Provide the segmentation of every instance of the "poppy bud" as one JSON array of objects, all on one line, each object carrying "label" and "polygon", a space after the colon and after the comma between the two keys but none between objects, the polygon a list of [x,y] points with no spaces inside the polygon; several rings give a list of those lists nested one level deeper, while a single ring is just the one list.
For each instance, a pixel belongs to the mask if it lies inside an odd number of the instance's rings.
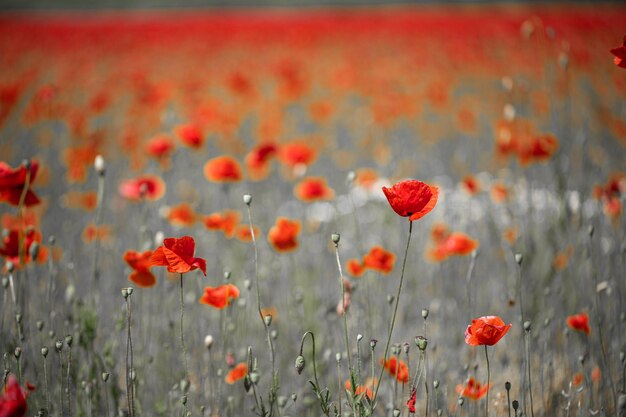
[{"label": "poppy bud", "polygon": [[358,334],[357,337],[357,342],[359,342],[363,339],[363,335],[362,334]]},{"label": "poppy bud", "polygon": [[427,309],[422,309],[421,311],[421,315],[424,320],[426,320],[428,318],[429,314],[429,310]]},{"label": "poppy bud", "polygon": [[341,353],[337,352],[339,353],[336,353],[335,358],[338,364],[340,362],[342,357]]},{"label": "poppy bud", "polygon": [[46,409],[44,408],[42,408],[38,410],[37,417],[47,417],[48,415],[48,413]]},{"label": "poppy bud", "polygon": [[278,331],[276,330],[272,330],[270,333],[270,337],[274,340],[276,340],[278,336]]},{"label": "poppy bud", "polygon": [[441,417],[443,413],[442,409],[437,409],[437,417]]},{"label": "poppy bud", "polygon": [[71,335],[66,335],[64,339],[68,347],[71,348],[73,341],[73,336]]},{"label": "poppy bud", "polygon": [[434,379],[433,384],[434,389],[438,389],[438,388],[440,384],[439,380],[435,380]]},{"label": "poppy bud", "polygon": [[268,314],[264,316],[264,322],[267,327],[269,327],[270,326],[272,322],[272,318],[271,314]]},{"label": "poppy bud", "polygon": [[22,167],[23,165],[25,169],[28,170],[31,168],[31,161],[28,159],[24,159],[22,162]]},{"label": "poppy bud", "polygon": [[462,397],[461,396],[458,400],[458,405],[462,407],[464,403],[464,398]]},{"label": "poppy bud", "polygon": [[44,347],[41,348],[41,353],[44,358],[46,358],[48,354],[48,348],[44,346]]},{"label": "poppy bud", "polygon": [[331,235],[331,239],[334,244],[337,245],[339,243],[340,239],[340,234],[338,233],[332,233]]},{"label": "poppy bud", "polygon": [[393,412],[393,416],[395,417],[399,417],[400,415],[400,410],[398,409],[394,409]]},{"label": "poppy bud", "polygon": [[63,342],[61,340],[57,340],[55,343],[55,350],[59,353],[60,353],[63,347]]},{"label": "poppy bud", "polygon": [[250,373],[250,381],[251,379],[252,383],[257,384],[259,380],[259,375],[257,371],[255,370]]},{"label": "poppy bud", "polygon": [[110,374],[106,372],[102,372],[101,377],[101,378],[103,382],[107,382],[109,378]]},{"label": "poppy bud", "polygon": [[353,171],[349,171],[347,175],[347,179],[348,183],[352,183],[356,178],[356,173]]},{"label": "poppy bud", "polygon": [[40,320],[39,319],[36,323],[36,328],[37,326],[38,331],[42,331],[42,330],[44,326],[44,322]]},{"label": "poppy bud", "polygon": [[30,245],[29,252],[30,258],[34,260],[38,258],[39,252],[40,247],[38,242],[34,241],[36,242],[32,242],[31,247]]},{"label": "poppy bud", "polygon": [[181,402],[184,405],[188,404],[187,403],[187,397],[185,394],[183,397],[182,395]]},{"label": "poppy bud", "polygon": [[214,339],[212,335],[207,335],[206,337],[205,335],[204,343],[205,347],[210,350],[214,342]]},{"label": "poppy bud", "polygon": [[54,237],[53,235],[49,237],[48,240],[49,245],[53,246],[56,242],[56,240],[55,235]]},{"label": "poppy bud", "polygon": [[49,338],[52,339],[55,337],[55,332],[54,330],[50,330],[48,333]]},{"label": "poppy bud", "polygon": [[524,330],[528,332],[531,330],[531,321],[525,321],[523,324]]},{"label": "poppy bud", "polygon": [[521,265],[523,261],[523,254],[519,253],[516,253],[515,256],[515,260],[518,265]]},{"label": "poppy bud", "polygon": [[277,399],[278,406],[282,408],[285,407],[285,406],[287,402],[287,397],[283,396],[279,396]]},{"label": "poppy bud", "polygon": [[503,115],[506,121],[513,121],[515,118],[516,113],[515,108],[514,106],[509,103],[505,104],[505,105],[503,109]]},{"label": "poppy bud", "polygon": [[250,290],[252,284],[250,280],[246,279],[245,281],[244,279],[244,287],[247,289],[245,290]]},{"label": "poppy bud", "polygon": [[14,355],[16,359],[19,359],[22,353],[22,351],[21,347],[16,347],[14,351]]},{"label": "poppy bud", "polygon": [[295,367],[298,374],[302,374],[301,373],[304,368],[305,364],[305,359],[302,355],[298,355],[295,361]]},{"label": "poppy bud", "polygon": [[105,175],[106,169],[106,164],[104,159],[101,155],[97,155],[94,160],[94,168],[97,174],[101,177]]},{"label": "poppy bud", "polygon": [[409,343],[404,343],[403,345],[403,349],[404,353],[408,355],[410,346]]},{"label": "poppy bud", "polygon": [[231,271],[227,271],[229,270],[225,271],[223,276],[226,281],[230,279],[231,275]]},{"label": "poppy bud", "polygon": [[14,269],[14,263],[10,261],[7,261],[5,265],[6,268],[9,273],[13,273]]},{"label": "poppy bud", "polygon": [[19,313],[18,312],[15,316],[15,319],[18,324],[21,324],[23,319],[23,316]]},{"label": "poppy bud", "polygon": [[184,394],[185,393],[188,391],[190,383],[189,385],[189,383],[186,379],[182,379],[180,383],[181,390]]},{"label": "poppy bud", "polygon": [[626,358],[626,353],[624,351],[620,351],[620,362],[624,362]]},{"label": "poppy bud", "polygon": [[389,294],[387,296],[387,302],[390,304],[392,304],[395,298],[393,295]]},{"label": "poppy bud", "polygon": [[510,391],[511,387],[511,383],[508,381],[506,381],[505,384],[505,389],[508,391]]},{"label": "poppy bud", "polygon": [[376,340],[378,339],[371,339],[370,342],[370,347],[373,351],[374,350],[378,341]]},{"label": "poppy bud", "polygon": [[426,347],[427,347],[427,340],[425,337],[421,336],[416,336],[414,341],[417,346],[421,351],[425,351]]},{"label": "poppy bud", "polygon": [[517,400],[513,400],[512,402],[512,406],[515,411],[517,411],[519,407],[519,402]]},{"label": "poppy bud", "polygon": [[594,228],[591,224],[588,228],[588,233],[589,237],[592,237],[594,233]]},{"label": "poppy bud", "polygon": [[249,194],[244,194],[243,196],[243,200],[246,205],[250,206],[252,200],[252,196]]}]

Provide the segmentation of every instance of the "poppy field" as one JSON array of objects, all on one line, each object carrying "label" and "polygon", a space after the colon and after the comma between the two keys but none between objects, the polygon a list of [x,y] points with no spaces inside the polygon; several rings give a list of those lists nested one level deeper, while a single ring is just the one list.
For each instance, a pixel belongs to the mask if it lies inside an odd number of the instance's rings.
[{"label": "poppy field", "polygon": [[227,9],[73,12],[0,12],[0,277],[0,348],[3,354],[0,417],[45,416],[261,416],[423,416],[626,416],[626,232],[623,206],[626,192],[626,7],[618,4],[496,5],[482,6],[404,6],[296,9]]}]

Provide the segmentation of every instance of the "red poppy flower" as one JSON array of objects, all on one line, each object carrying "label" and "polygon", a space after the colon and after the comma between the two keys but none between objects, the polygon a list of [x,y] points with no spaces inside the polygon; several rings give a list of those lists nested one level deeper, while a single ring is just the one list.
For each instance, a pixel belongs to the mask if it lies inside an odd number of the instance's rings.
[{"label": "red poppy flower", "polygon": [[208,181],[223,183],[224,182],[239,182],[243,177],[241,169],[238,161],[229,156],[220,156],[207,161],[204,167],[204,173]]},{"label": "red poppy flower", "polygon": [[320,177],[311,177],[301,180],[294,188],[294,193],[297,198],[305,202],[310,202],[324,200],[330,200],[334,198],[335,194],[334,190],[328,186],[325,179]]},{"label": "red poppy flower", "polygon": [[[397,360],[396,357],[390,357],[384,364],[384,369],[388,371],[390,375],[395,376],[398,381],[402,383],[407,383],[409,379],[408,371],[408,367],[405,362],[401,359]],[[397,364],[399,360],[399,365]],[[382,358],[381,361],[382,364]]]},{"label": "red poppy flower", "polygon": [[[22,164],[16,168],[12,168],[4,162],[0,162],[0,202],[5,202],[15,206],[19,205],[20,199],[26,184],[27,168]],[[31,187],[37,175],[39,165],[37,161],[31,161],[30,166],[30,172],[29,185],[24,202],[24,206],[32,206],[40,203],[40,201],[36,194],[32,191]]]},{"label": "red poppy flower", "polygon": [[491,384],[488,386],[484,386],[472,377],[470,377],[465,386],[461,385],[457,385],[456,389],[458,394],[466,398],[473,400],[478,400],[487,394],[487,392],[490,388]]},{"label": "red poppy flower", "polygon": [[[357,396],[365,392],[365,396],[372,400],[373,396],[373,391],[377,383],[378,379],[370,377],[366,379],[365,384],[361,385],[357,385],[355,392]],[[347,379],[344,384],[345,389],[349,391],[353,391],[352,390],[351,380]]]},{"label": "red poppy flower", "polygon": [[245,164],[248,170],[249,176],[252,179],[256,181],[263,179],[268,175],[270,159],[278,152],[278,147],[272,143],[259,144],[247,154],[245,158]]},{"label": "red poppy flower", "polygon": [[197,149],[202,146],[204,141],[202,132],[199,126],[193,123],[181,125],[176,128],[176,132],[179,138],[183,144],[192,148]]},{"label": "red poppy flower", "polygon": [[203,296],[202,296],[199,301],[204,304],[209,305],[218,309],[222,309],[230,305],[233,300],[238,298],[240,294],[239,288],[232,284],[226,284],[216,287],[205,287]]},{"label": "red poppy flower", "polygon": [[144,288],[153,287],[156,283],[156,277],[149,271],[152,265],[150,261],[152,253],[153,252],[149,250],[142,253],[133,250],[129,250],[124,253],[123,258],[134,271],[128,277],[130,281],[131,281],[140,287]]},{"label": "red poppy flower", "polygon": [[[20,256],[19,251],[19,231],[16,229],[12,229],[2,239],[3,247],[0,247],[0,256],[4,257],[6,261],[11,261],[15,266],[19,267]],[[34,242],[41,243],[41,234],[34,229],[28,228],[24,234],[22,242],[24,259],[25,263],[31,262],[30,249]],[[41,261],[42,259],[43,252],[40,251],[37,261]]]},{"label": "red poppy flower", "polygon": [[477,346],[482,345],[486,345],[490,346],[494,345],[507,333],[512,324],[506,325],[500,317],[496,316],[484,316],[476,319],[473,319],[471,325],[468,326],[465,332],[465,342],[469,345]]},{"label": "red poppy flower", "polygon": [[349,259],[347,262],[347,270],[350,275],[354,277],[360,277],[364,272],[366,268],[365,269],[365,265],[361,264],[358,259],[352,258],[354,259]]},{"label": "red poppy flower", "polygon": [[158,135],[149,140],[147,144],[146,150],[149,155],[157,159],[161,159],[165,158],[173,151],[174,145],[169,137],[164,135]]},{"label": "red poppy flower", "polygon": [[387,274],[392,271],[395,263],[396,257],[392,252],[386,250],[380,246],[375,246],[370,249],[368,254],[363,257],[363,267],[368,268]]},{"label": "red poppy flower", "polygon": [[313,163],[317,156],[317,151],[304,141],[295,141],[284,145],[280,148],[279,155],[280,160],[286,165],[290,167],[294,167],[298,165],[302,165],[307,166]]},{"label": "red poppy flower", "polygon": [[415,407],[416,403],[416,392],[417,392],[415,387],[414,386],[411,390],[409,398],[407,402],[407,407],[410,413],[415,413],[416,411]]},{"label": "red poppy flower", "polygon": [[268,232],[268,240],[271,246],[278,252],[286,252],[294,250],[298,247],[298,243],[297,238],[300,232],[301,225],[299,221],[295,221],[284,217],[278,217],[275,224]]},{"label": "red poppy flower", "polygon": [[496,183],[492,185],[491,193],[491,197],[493,201],[497,203],[501,203],[507,200],[509,195],[509,193],[508,189],[504,184],[500,183]]},{"label": "red poppy flower", "polygon": [[111,228],[107,225],[100,225],[98,228],[94,223],[90,223],[84,228],[82,236],[83,242],[90,243],[97,239],[100,241],[106,241],[110,239],[111,233]]},{"label": "red poppy flower", "polygon": [[407,180],[394,184],[391,188],[381,187],[392,208],[397,214],[403,217],[409,217],[409,221],[417,220],[429,213],[435,206],[438,199],[439,191],[437,187],[429,185],[417,180]]},{"label": "red poppy flower", "polygon": [[614,64],[622,68],[626,68],[626,36],[624,36],[623,45],[620,46],[616,48],[611,49],[610,52],[615,56],[614,58]]},{"label": "red poppy flower", "polygon": [[25,417],[28,410],[26,398],[27,392],[21,388],[17,379],[14,375],[10,374],[8,377],[4,391],[0,399],[0,417]]},{"label": "red poppy flower", "polygon": [[66,207],[72,209],[81,209],[87,212],[93,211],[97,206],[97,193],[93,191],[81,192],[74,191],[70,191],[64,195],[62,199],[62,204]]},{"label": "red poppy flower", "polygon": [[445,241],[443,245],[447,254],[452,255],[456,255],[463,256],[467,255],[471,253],[478,248],[479,244],[477,240],[471,239],[468,235],[459,232],[455,232],[450,235]]},{"label": "red poppy flower", "polygon": [[184,273],[192,271],[199,268],[206,277],[206,260],[194,257],[195,246],[195,242],[193,238],[189,236],[184,236],[180,238],[166,238],[163,245],[156,249],[151,256],[150,261],[150,266],[167,266],[168,272],[175,273]]},{"label": "red poppy flower", "polygon": [[233,369],[231,369],[228,373],[225,378],[226,383],[233,384],[239,380],[243,379],[248,373],[248,369],[246,363],[242,363],[237,364]]},{"label": "red poppy flower", "polygon": [[196,214],[188,203],[182,203],[176,206],[171,207],[167,213],[167,218],[170,223],[171,224],[178,227],[189,227],[194,225],[197,219]]},{"label": "red poppy flower", "polygon": [[481,188],[479,183],[477,179],[473,176],[471,175],[467,175],[469,176],[464,177],[461,183],[463,187],[463,188],[468,194],[473,195],[479,193]]},{"label": "red poppy flower", "polygon": [[228,239],[232,238],[235,232],[235,229],[239,222],[240,218],[240,214],[238,211],[230,210],[226,210],[224,211],[210,214],[204,217],[203,221],[207,230],[221,230]]},{"label": "red poppy flower", "polygon": [[145,176],[141,176],[134,179],[126,180],[121,182],[118,188],[118,190],[121,196],[130,200],[137,201],[144,199],[152,201],[156,201],[165,195],[166,185],[160,177],[152,175],[147,175]]},{"label": "red poppy flower", "polygon": [[584,313],[574,315],[567,317],[567,325],[571,328],[575,330],[584,332],[585,334],[589,335],[590,333],[589,319],[588,314]]}]

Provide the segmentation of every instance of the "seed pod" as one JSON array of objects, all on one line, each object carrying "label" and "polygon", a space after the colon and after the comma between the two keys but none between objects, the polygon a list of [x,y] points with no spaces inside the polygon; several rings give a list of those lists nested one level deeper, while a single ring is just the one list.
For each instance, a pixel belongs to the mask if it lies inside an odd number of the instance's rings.
[{"label": "seed pod", "polygon": [[302,355],[298,355],[295,361],[295,368],[299,375],[301,373],[305,366],[305,359]]},{"label": "seed pod", "polygon": [[249,194],[244,194],[243,196],[243,200],[246,205],[250,206],[252,200],[252,196]]}]

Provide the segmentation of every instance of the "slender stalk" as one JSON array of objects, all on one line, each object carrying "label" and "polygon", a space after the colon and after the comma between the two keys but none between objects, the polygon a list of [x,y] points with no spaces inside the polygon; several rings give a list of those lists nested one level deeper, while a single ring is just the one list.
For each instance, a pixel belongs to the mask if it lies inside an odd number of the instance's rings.
[{"label": "slender stalk", "polygon": [[104,175],[100,174],[98,176],[97,206],[96,204],[95,231],[93,251],[92,266],[92,274],[94,282],[97,282],[99,278],[98,262],[99,246],[99,227],[101,223],[102,219],[102,210],[104,195]]},{"label": "slender stalk", "polygon": [[45,390],[46,410],[49,415],[51,412],[50,408],[49,391],[48,381],[47,366],[47,351],[46,349],[46,354],[43,358],[44,383]]},{"label": "slender stalk", "polygon": [[490,366],[489,362],[487,345],[484,345],[486,361],[487,365],[487,384],[486,399],[485,416],[488,417],[489,396],[490,384]]},{"label": "slender stalk", "polygon": [[[409,232],[403,260],[400,280],[395,300],[395,305],[391,323],[383,357],[383,363],[385,363],[387,359],[387,356],[392,336],[399,303],[404,276],[405,269],[408,252],[409,247],[411,238],[413,222],[409,220]],[[381,368],[373,397],[372,403],[375,403],[376,401],[381,382],[384,369],[384,365]]]},{"label": "slender stalk", "polygon": [[31,176],[31,168],[30,161],[26,160],[23,164],[26,168],[26,173],[24,186],[20,195],[18,206],[18,220],[19,225],[18,232],[18,253],[20,267],[25,265],[25,258],[23,240],[24,227],[23,220],[22,211],[30,184]]},{"label": "slender stalk", "polygon": [[130,294],[125,298],[127,314],[127,340],[126,363],[126,379],[127,401],[129,416],[134,417],[134,379],[132,376],[132,372],[134,372],[132,339],[131,332],[131,322],[132,318],[131,315]]},{"label": "slender stalk", "polygon": [[67,393],[68,411],[68,415],[71,417],[72,413],[71,408],[71,372],[70,374],[71,368],[71,357],[72,359],[71,350],[71,346],[72,345],[68,344],[67,375],[67,388],[66,386]]},{"label": "slender stalk", "polygon": [[532,384],[531,379],[530,346],[530,327],[525,332],[525,348],[527,368],[528,386],[530,402],[531,417],[534,417],[533,402]]},{"label": "slender stalk", "polygon": [[[347,354],[348,368],[350,374],[352,373],[351,356],[351,352],[350,348],[348,332],[347,315],[347,307],[345,301],[345,290],[343,281],[344,281],[340,259],[338,246],[339,244],[339,239],[337,238],[335,245],[335,250],[337,265],[339,272],[339,280],[341,292],[341,297],[344,327],[344,332],[346,347]],[[340,235],[336,234],[337,237]]]},{"label": "slender stalk", "polygon": [[183,279],[183,275],[181,272],[180,277],[180,339],[182,351],[183,359],[185,370],[185,377],[186,381],[189,381],[189,374],[187,358],[187,353],[186,346],[184,340],[184,296]]},{"label": "slender stalk", "polygon": [[[57,349],[58,357],[59,361],[59,365],[60,373],[59,371],[61,385],[60,383],[60,415],[64,417],[64,388],[63,367],[61,349]],[[59,342],[57,342],[58,346]]]},{"label": "slender stalk", "polygon": [[338,416],[342,416],[342,399],[341,401],[342,396],[341,393],[342,389],[341,376],[340,361],[340,357],[338,353],[337,358],[337,371],[338,385],[338,389],[337,396],[338,394],[339,412]]},{"label": "slender stalk", "polygon": [[302,356],[303,352],[303,348],[306,336],[310,334],[312,341],[312,357],[314,376],[315,383],[319,388],[319,383],[317,375],[316,363],[315,346],[315,340],[314,333],[311,331],[306,331],[302,337],[300,349],[300,356]]}]

